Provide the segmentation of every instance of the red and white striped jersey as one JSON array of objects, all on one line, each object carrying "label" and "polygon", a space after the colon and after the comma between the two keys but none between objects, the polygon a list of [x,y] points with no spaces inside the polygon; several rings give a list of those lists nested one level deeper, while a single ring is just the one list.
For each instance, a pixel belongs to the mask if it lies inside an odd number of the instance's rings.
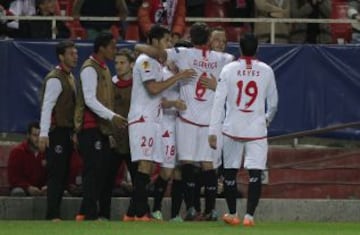
[{"label": "red and white striped jersey", "polygon": [[193,124],[203,126],[208,126],[210,121],[210,114],[213,103],[214,93],[212,90],[206,88],[200,84],[200,76],[205,75],[208,77],[214,76],[217,80],[221,71],[224,66],[233,60],[234,57],[230,54],[211,51],[205,49],[191,48],[184,48],[183,47],[168,49],[167,52],[168,60],[175,62],[180,71],[186,69],[195,69],[197,73],[197,77],[195,79],[187,80],[180,80],[180,99],[184,100],[187,106],[185,111],[180,112],[180,117],[186,121]]},{"label": "red and white striped jersey", "polygon": [[[247,140],[265,138],[267,135],[267,122],[271,122],[277,110],[278,96],[275,80],[274,73],[270,66],[253,58],[245,57],[226,65],[221,72],[215,96],[214,103],[211,114],[211,120],[209,134],[217,134],[220,127],[224,134],[230,137]],[[223,112],[226,112],[224,120]]]},{"label": "red and white striped jersey", "polygon": [[133,71],[133,83],[131,97],[130,108],[128,116],[128,120],[129,124],[139,121],[146,121],[146,120],[159,122],[161,118],[162,114],[160,105],[161,101],[161,95],[151,95],[147,90],[144,83],[151,80],[159,81],[163,81],[162,65],[156,60],[142,53],[137,59],[134,66]]}]

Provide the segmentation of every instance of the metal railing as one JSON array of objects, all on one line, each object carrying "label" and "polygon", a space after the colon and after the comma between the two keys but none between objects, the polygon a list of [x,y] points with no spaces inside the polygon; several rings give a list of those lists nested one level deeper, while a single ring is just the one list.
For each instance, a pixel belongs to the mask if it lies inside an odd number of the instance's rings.
[{"label": "metal railing", "polygon": [[[314,19],[292,18],[217,18],[195,17],[187,17],[185,22],[206,22],[229,23],[251,23],[256,22],[269,23],[271,31],[270,32],[271,38],[270,42],[273,44],[275,41],[276,23],[307,23],[330,24],[343,24],[360,23],[356,20],[350,19]],[[44,20],[48,20],[52,22],[52,28],[56,28],[56,21],[71,21],[75,20],[88,21],[120,21],[120,17],[90,17],[84,16],[76,18],[69,16],[2,16],[1,19],[8,20],[25,20],[29,21],[32,20],[37,21]],[[137,21],[137,17],[128,17],[126,21],[131,22]],[[56,39],[56,34],[53,30],[52,39]]]}]

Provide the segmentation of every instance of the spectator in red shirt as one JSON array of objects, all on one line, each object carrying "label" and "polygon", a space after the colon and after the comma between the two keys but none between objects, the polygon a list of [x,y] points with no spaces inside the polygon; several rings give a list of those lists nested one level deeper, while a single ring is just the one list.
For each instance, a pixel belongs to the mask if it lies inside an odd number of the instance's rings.
[{"label": "spectator in red shirt", "polygon": [[183,35],[185,30],[185,26],[186,8],[185,0],[144,0],[138,11],[138,20],[141,32],[146,37],[151,28],[154,24],[158,24],[163,25],[168,27],[171,32],[172,38],[173,43],[176,43]]},{"label": "spectator in red shirt", "polygon": [[38,121],[28,125],[27,135],[27,139],[20,144],[16,146],[11,150],[8,162],[8,174],[9,184],[11,188],[10,196],[41,196],[46,195],[46,176],[45,159],[43,154],[39,153],[38,148],[38,143],[40,130]]}]

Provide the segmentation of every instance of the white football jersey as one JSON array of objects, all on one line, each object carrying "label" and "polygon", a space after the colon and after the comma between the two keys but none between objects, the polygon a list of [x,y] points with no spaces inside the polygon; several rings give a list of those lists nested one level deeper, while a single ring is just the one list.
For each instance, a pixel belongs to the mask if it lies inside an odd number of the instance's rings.
[{"label": "white football jersey", "polygon": [[132,88],[130,108],[128,116],[128,120],[129,124],[144,119],[144,121],[160,121],[162,114],[160,105],[161,101],[161,95],[151,95],[147,90],[144,83],[151,80],[162,81],[163,77],[162,68],[161,64],[156,60],[142,53],[137,59],[134,66],[133,71],[133,84]]},{"label": "white football jersey", "polygon": [[[180,84],[176,83],[174,85],[167,89],[163,91],[161,95],[162,97],[167,99],[168,100],[175,100],[179,99],[179,85]],[[163,109],[163,120],[164,122],[165,120],[164,119],[175,120],[177,115],[177,110],[175,107],[171,107],[173,108]],[[175,75],[165,66],[162,71],[163,71],[163,79],[164,81],[168,79],[173,76]]]},{"label": "white football jersey", "polygon": [[202,86],[199,79],[201,75],[206,74],[207,77],[211,77],[211,75],[218,79],[221,71],[224,66],[225,65],[233,60],[233,56],[229,54],[195,48],[184,48],[183,47],[168,49],[167,52],[168,60],[175,62],[180,71],[187,69],[195,69],[197,73],[197,77],[188,81],[182,80],[180,82],[180,99],[184,100],[187,106],[186,110],[180,112],[180,117],[193,124],[204,126],[208,126],[210,121],[210,114],[213,103],[214,93],[213,91]]},{"label": "white football jersey", "polygon": [[[267,122],[271,122],[277,110],[278,96],[273,69],[266,64],[257,60],[248,58],[242,60],[242,58],[225,66],[221,72],[215,96],[214,105],[211,113],[210,134],[217,134],[222,125],[222,132],[226,135],[230,137],[242,139],[255,139],[267,137]],[[224,104],[226,109],[225,120],[223,120]],[[265,114],[265,105],[267,110]]]}]

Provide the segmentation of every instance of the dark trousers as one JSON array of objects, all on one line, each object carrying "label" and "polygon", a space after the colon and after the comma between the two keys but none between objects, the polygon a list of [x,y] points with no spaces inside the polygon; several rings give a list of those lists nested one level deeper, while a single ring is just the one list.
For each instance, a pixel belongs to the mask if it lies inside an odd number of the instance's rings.
[{"label": "dark trousers", "polygon": [[114,179],[110,182],[109,178],[113,178],[113,167],[116,168],[115,159],[110,148],[108,136],[102,134],[98,128],[92,128],[90,129],[86,129],[80,132],[78,136],[80,153],[83,158],[83,162],[84,166],[83,171],[83,198],[81,203],[80,214],[85,215],[85,220],[92,220],[96,219],[100,216],[101,217],[110,218],[111,193],[114,182]]},{"label": "dark trousers", "polygon": [[99,217],[110,219],[110,215],[111,201],[112,193],[116,179],[118,171],[119,168],[122,160],[114,151],[111,151],[111,155],[107,156],[109,157],[108,161],[104,162],[105,169],[103,183],[103,188],[101,192],[100,191],[99,204]]},{"label": "dark trousers", "polygon": [[67,184],[68,178],[70,159],[73,148],[71,138],[71,129],[67,128],[56,128],[49,133],[49,140],[50,144],[48,149],[46,150],[47,168],[48,172],[47,189],[47,207],[46,218],[49,219],[60,218],[60,209],[63,193]]}]

